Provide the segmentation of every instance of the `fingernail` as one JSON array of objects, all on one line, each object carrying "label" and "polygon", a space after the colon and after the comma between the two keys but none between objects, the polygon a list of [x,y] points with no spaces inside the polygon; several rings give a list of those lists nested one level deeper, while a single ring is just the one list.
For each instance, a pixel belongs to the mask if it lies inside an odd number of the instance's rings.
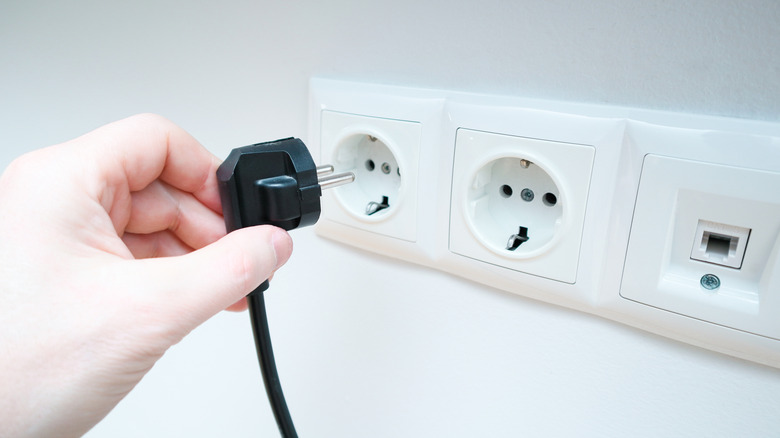
[{"label": "fingernail", "polygon": [[286,263],[291,255],[293,244],[292,240],[288,233],[281,229],[277,229],[272,237],[272,243],[276,256],[276,269],[277,269]]}]

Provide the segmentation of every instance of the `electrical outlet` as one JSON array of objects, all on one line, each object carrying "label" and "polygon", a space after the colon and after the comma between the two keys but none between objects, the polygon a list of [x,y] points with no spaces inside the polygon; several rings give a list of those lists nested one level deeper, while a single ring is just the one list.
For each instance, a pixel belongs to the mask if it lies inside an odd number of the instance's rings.
[{"label": "electrical outlet", "polygon": [[470,93],[315,79],[311,81],[309,146],[321,162],[334,162],[338,171],[355,171],[358,180],[350,185],[332,190],[322,197],[322,216],[316,227],[318,235],[368,251],[423,265],[512,293],[594,314],[691,344],[780,368],[780,247],[780,124],[643,110]]},{"label": "electrical outlet", "polygon": [[392,119],[357,115],[326,110],[321,112],[321,153],[325,161],[332,163],[336,172],[353,172],[356,176],[355,183],[333,189],[332,195],[338,208],[330,210],[326,213],[331,220],[360,229],[412,242],[416,241],[417,187],[418,159],[421,128],[419,123]]},{"label": "electrical outlet", "polygon": [[568,283],[575,283],[584,217],[594,153],[593,146],[566,143],[490,133],[460,128],[457,133],[452,190],[450,248],[455,253],[484,262],[535,275]]}]

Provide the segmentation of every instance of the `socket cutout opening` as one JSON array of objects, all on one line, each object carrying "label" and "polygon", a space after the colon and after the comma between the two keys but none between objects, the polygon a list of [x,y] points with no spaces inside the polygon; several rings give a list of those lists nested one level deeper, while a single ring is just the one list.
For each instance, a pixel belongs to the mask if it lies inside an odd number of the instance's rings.
[{"label": "socket cutout opening", "polygon": [[391,148],[380,136],[366,133],[356,133],[347,136],[337,142],[332,162],[336,172],[352,172],[356,174],[355,182],[335,189],[336,195],[345,209],[355,217],[365,220],[378,220],[389,215],[394,211],[393,207],[397,204],[401,186],[401,174],[397,159]]},{"label": "socket cutout opening", "polygon": [[690,256],[691,259],[737,269],[741,269],[751,229],[704,220],[699,220],[696,229],[693,246]]},{"label": "socket cutout opening", "polygon": [[[514,258],[531,257],[541,252],[554,243],[556,235],[563,221],[563,208],[559,200],[560,191],[550,174],[533,160],[519,157],[507,156],[494,159],[479,167],[469,182],[466,199],[466,212],[467,222],[478,241],[491,250],[503,256]],[[512,187],[524,187],[520,196],[515,196]],[[544,193],[546,195],[534,197],[533,192]],[[522,226],[518,228],[518,221],[522,221]]]},{"label": "socket cutout opening", "polygon": [[[703,240],[706,240],[705,251],[710,257],[715,257],[726,258],[734,254],[738,240],[738,238],[734,238],[730,236],[721,235],[709,233],[704,233]],[[733,248],[731,247],[733,242]]]}]

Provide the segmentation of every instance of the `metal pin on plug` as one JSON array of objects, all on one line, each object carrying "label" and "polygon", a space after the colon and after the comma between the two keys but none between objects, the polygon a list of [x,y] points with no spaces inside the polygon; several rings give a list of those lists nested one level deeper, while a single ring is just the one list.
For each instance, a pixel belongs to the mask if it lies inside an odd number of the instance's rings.
[{"label": "metal pin on plug", "polygon": [[350,183],[355,180],[355,174],[351,172],[347,172],[336,174],[332,174],[335,170],[332,165],[321,165],[316,168],[318,178],[318,182],[322,190],[336,187]]},{"label": "metal pin on plug", "polygon": [[318,178],[328,175],[334,172],[335,170],[334,166],[329,164],[324,164],[326,165],[321,165],[316,167],[316,170]]}]

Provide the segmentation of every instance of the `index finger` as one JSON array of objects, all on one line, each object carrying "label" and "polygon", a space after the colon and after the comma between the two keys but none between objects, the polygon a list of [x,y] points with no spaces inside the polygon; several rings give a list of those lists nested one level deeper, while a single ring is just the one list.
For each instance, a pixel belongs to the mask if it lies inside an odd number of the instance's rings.
[{"label": "index finger", "polygon": [[90,154],[94,161],[99,180],[115,188],[126,186],[129,191],[139,191],[157,179],[186,192],[191,193],[206,206],[215,211],[222,213],[216,178],[216,170],[221,162],[184,130],[165,118],[151,114],[140,114],[101,127],[73,141],[93,149]]}]

